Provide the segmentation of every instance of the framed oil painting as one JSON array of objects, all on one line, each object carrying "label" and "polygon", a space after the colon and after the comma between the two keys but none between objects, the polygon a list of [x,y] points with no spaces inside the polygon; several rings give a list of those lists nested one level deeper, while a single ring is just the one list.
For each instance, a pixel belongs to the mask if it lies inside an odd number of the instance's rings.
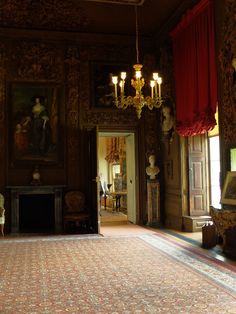
[{"label": "framed oil painting", "polygon": [[228,171],[226,175],[226,178],[223,187],[221,198],[221,203],[223,204],[232,205],[236,205],[236,171]]},{"label": "framed oil painting", "polygon": [[[92,92],[91,94],[93,98],[92,100],[92,104],[94,108],[99,108],[103,109],[107,108],[110,109],[114,108],[114,86],[112,82],[112,76],[119,76],[122,71],[129,73],[129,69],[127,65],[108,64],[104,63],[91,63],[92,88]],[[130,89],[129,84],[130,80],[127,76],[126,83],[126,88],[125,92]]]},{"label": "framed oil painting", "polygon": [[[9,87],[9,124],[11,127],[9,136],[10,142],[9,140],[11,159],[13,163],[18,162],[31,162],[35,164],[50,163],[58,163],[59,159],[58,148],[58,136],[60,120],[60,113],[59,113],[61,97],[61,89],[58,85],[18,83],[12,83]],[[60,151],[61,149],[61,140],[60,142]]]},{"label": "framed oil painting", "polygon": [[236,148],[234,147],[235,148],[230,148],[230,170],[232,171],[236,171]]}]

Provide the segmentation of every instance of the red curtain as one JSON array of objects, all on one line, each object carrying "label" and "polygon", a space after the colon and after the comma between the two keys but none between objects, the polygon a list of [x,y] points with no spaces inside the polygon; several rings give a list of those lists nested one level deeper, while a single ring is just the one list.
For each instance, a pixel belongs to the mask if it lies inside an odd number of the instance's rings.
[{"label": "red curtain", "polygon": [[174,69],[176,93],[176,132],[182,136],[191,136],[204,133],[212,129],[216,124],[214,115],[216,111],[217,95],[217,82],[215,56],[215,47],[213,11],[213,1],[209,0],[203,0],[191,10],[187,12],[183,17],[181,21],[170,34],[173,42],[173,49]]}]

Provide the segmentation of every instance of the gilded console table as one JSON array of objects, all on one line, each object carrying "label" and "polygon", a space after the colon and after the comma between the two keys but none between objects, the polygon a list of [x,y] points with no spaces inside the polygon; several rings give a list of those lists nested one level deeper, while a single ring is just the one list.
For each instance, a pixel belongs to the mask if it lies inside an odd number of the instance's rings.
[{"label": "gilded console table", "polygon": [[232,257],[236,258],[236,241],[235,243],[236,237],[236,210],[226,209],[218,209],[211,206],[210,209],[210,214],[214,223],[215,223],[218,233],[221,237],[223,240],[223,250],[224,252]]}]

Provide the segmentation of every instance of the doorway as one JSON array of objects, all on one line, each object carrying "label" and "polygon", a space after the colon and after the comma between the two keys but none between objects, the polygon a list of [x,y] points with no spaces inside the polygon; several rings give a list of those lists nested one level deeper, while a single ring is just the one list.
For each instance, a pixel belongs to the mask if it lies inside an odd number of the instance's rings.
[{"label": "doorway", "polygon": [[100,180],[100,201],[98,205],[100,214],[101,225],[108,225],[127,224],[129,223],[136,224],[136,187],[135,142],[135,134],[132,132],[98,132],[98,172]]}]

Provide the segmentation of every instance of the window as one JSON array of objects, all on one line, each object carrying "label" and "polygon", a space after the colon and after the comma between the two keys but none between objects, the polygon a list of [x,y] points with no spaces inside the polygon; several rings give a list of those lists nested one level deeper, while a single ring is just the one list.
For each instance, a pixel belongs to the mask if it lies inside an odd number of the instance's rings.
[{"label": "window", "polygon": [[220,179],[220,155],[219,150],[220,152],[219,145],[219,136],[217,135],[218,136],[209,137],[209,154],[210,174],[210,189],[211,205],[217,208],[221,208],[220,200],[221,196]]}]

